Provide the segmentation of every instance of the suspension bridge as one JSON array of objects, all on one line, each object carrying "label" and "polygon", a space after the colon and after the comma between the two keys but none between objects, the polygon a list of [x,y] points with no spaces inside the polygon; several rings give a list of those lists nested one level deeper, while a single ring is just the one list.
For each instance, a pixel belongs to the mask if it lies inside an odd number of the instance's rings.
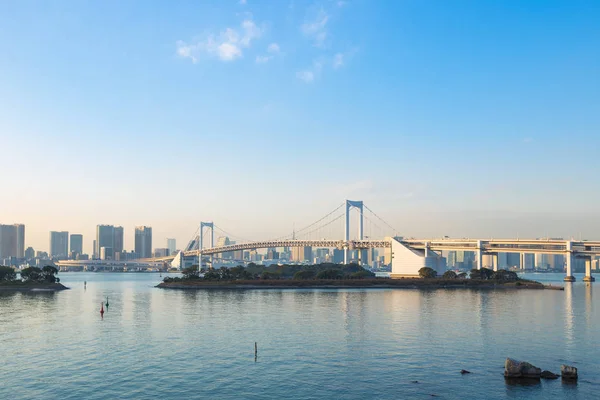
[{"label": "suspension bridge", "polygon": [[[144,262],[172,262],[177,256],[181,260],[188,258],[190,265],[199,260],[204,264],[206,257],[211,265],[215,259],[222,259],[224,254],[242,253],[241,257],[228,257],[229,261],[246,262],[242,254],[246,250],[285,248],[332,248],[343,252],[343,261],[346,265],[350,261],[365,263],[368,250],[375,249],[385,249],[392,266],[392,277],[416,276],[420,268],[429,267],[441,272],[446,270],[445,258],[441,256],[443,251],[469,251],[475,254],[475,268],[487,267],[498,270],[498,255],[502,253],[521,253],[521,267],[525,265],[525,254],[560,254],[565,256],[566,281],[575,281],[572,272],[575,259],[584,259],[586,274],[584,280],[593,281],[591,273],[591,264],[600,253],[600,242],[565,240],[536,239],[532,240],[510,239],[407,239],[398,236],[398,231],[361,201],[346,200],[324,216],[299,230],[294,230],[288,235],[268,240],[249,240],[238,237],[221,228],[213,222],[201,222],[185,249],[175,255],[138,260]],[[215,231],[226,240],[215,244]],[[355,222],[356,230],[352,235],[350,226]],[[484,264],[483,256],[488,256],[488,265]],[[350,253],[354,253],[358,256],[351,260]],[[228,242],[230,238],[236,239],[234,243]],[[343,238],[339,238],[339,232],[343,232]]]}]

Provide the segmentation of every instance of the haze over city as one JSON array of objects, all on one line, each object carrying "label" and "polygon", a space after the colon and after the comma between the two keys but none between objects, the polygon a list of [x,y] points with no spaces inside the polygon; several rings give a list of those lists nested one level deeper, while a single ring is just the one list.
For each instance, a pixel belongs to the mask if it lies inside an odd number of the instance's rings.
[{"label": "haze over city", "polygon": [[368,1],[276,2],[246,0],[203,4],[128,2],[3,2],[0,6],[1,89],[0,94],[0,182],[5,190],[0,199],[0,224],[25,223],[27,246],[48,251],[49,230],[84,234],[84,251],[89,253],[98,223],[124,226],[124,248],[133,249],[133,226],[151,226],[157,246],[172,236],[181,248],[192,236],[200,221],[212,221],[243,238],[264,239],[280,236],[317,219],[347,199],[362,200],[405,236],[506,237],[570,237],[598,239],[600,191],[593,180],[598,175],[600,66],[598,49],[600,8],[597,2],[473,2],[466,11],[448,2],[372,2]]}]

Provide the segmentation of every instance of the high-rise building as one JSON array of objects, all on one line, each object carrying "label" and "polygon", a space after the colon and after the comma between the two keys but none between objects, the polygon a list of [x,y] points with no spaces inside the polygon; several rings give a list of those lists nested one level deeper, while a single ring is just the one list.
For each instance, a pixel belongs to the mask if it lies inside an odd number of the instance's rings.
[{"label": "high-rise building", "polygon": [[0,258],[13,257],[24,258],[24,246],[25,226],[22,224],[14,224],[12,225],[0,225]]},{"label": "high-rise building", "polygon": [[114,247],[115,237],[115,229],[113,225],[97,225],[96,236],[96,242],[94,250],[97,256],[100,256],[100,249],[103,247],[108,247],[112,249]]},{"label": "high-rise building", "polygon": [[306,247],[296,247],[292,248],[292,256],[290,261],[299,262],[303,262],[307,260],[312,260],[312,247],[308,246],[304,246]]},{"label": "high-rise building", "polygon": [[97,241],[95,240],[93,240],[92,253],[92,259],[94,259],[98,258],[97,247]]},{"label": "high-rise building", "polygon": [[50,257],[68,257],[68,247],[69,235],[67,231],[58,232],[56,231],[50,231]]},{"label": "high-rise building", "polygon": [[32,247],[28,247],[25,251],[24,257],[28,260],[35,258],[35,252],[33,248]]},{"label": "high-rise building", "polygon": [[119,253],[123,251],[124,236],[124,232],[123,227],[119,226],[118,226],[114,228],[114,234],[113,249],[114,253],[119,252]]},{"label": "high-rise building", "polygon": [[83,235],[81,234],[71,234],[70,237],[70,252],[73,253],[82,254],[83,252]]},{"label": "high-rise building", "polygon": [[139,256],[141,258],[152,258],[152,228],[144,226],[136,226],[135,229],[135,251]]},{"label": "high-rise building", "polygon": [[24,224],[15,224],[16,234],[17,238],[16,239],[16,257],[21,258],[25,257],[24,256],[25,245],[24,247],[25,240],[25,228]]},{"label": "high-rise building", "polygon": [[167,238],[167,247],[169,251],[169,254],[174,254],[176,250],[176,239],[172,238]]}]

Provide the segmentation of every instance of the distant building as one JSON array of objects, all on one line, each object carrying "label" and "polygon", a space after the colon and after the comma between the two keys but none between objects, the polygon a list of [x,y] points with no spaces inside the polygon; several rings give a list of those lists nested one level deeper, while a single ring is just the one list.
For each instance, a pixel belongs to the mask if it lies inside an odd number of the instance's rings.
[{"label": "distant building", "polygon": [[96,241],[94,250],[97,256],[101,256],[100,251],[101,247],[108,247],[112,249],[115,243],[115,229],[113,225],[97,225],[96,234]]},{"label": "distant building", "polygon": [[101,247],[100,252],[100,259],[103,260],[112,260],[113,258],[113,251],[112,247]]},{"label": "distant building", "polygon": [[124,239],[124,232],[123,227],[119,226],[118,226],[114,228],[113,250],[115,252],[121,252],[123,251]]},{"label": "distant building", "polygon": [[54,257],[58,258],[63,257],[68,257],[68,247],[69,235],[67,231],[60,231],[62,232],[54,231],[50,231],[50,257]]},{"label": "distant building", "polygon": [[25,258],[28,260],[35,258],[35,252],[33,248],[32,247],[28,247],[25,251]]},{"label": "distant building", "polygon": [[303,262],[307,260],[312,260],[312,247],[308,246],[304,246],[306,247],[296,247],[292,248],[292,256],[290,260],[290,261],[297,262]]},{"label": "distant building", "polygon": [[25,226],[22,224],[14,224],[12,225],[0,225],[0,258],[11,257],[24,258],[24,246]]},{"label": "distant building", "polygon": [[167,238],[167,247],[169,251],[169,254],[174,254],[176,250],[176,239],[172,238]]},{"label": "distant building", "polygon": [[37,251],[36,254],[36,258],[43,259],[48,259],[48,253],[43,251]]},{"label": "distant building", "polygon": [[145,226],[136,226],[135,229],[135,251],[139,256],[141,258],[152,258],[152,228]]},{"label": "distant building", "polygon": [[166,257],[170,255],[169,250],[168,248],[155,248],[154,251],[154,257]]},{"label": "distant building", "polygon": [[97,249],[97,241],[95,240],[93,240],[92,253],[92,258],[94,259],[98,258]]},{"label": "distant building", "polygon": [[83,235],[81,234],[71,234],[70,237],[70,252],[73,253],[78,254],[82,254],[83,252]]},{"label": "distant building", "polygon": [[[344,262],[344,250],[338,249],[333,249],[333,256],[331,259],[331,261],[335,264],[343,264]],[[392,259],[390,255],[390,264],[392,261]]]}]

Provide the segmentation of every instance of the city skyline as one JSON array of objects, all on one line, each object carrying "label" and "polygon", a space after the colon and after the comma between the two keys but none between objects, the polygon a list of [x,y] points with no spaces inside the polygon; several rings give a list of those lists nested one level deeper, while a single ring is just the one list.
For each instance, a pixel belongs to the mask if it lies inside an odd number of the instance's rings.
[{"label": "city skyline", "polygon": [[525,5],[518,1],[473,3],[466,9],[448,3],[352,1],[270,3],[250,1],[176,5],[152,3],[7,2],[0,4],[0,46],[9,62],[0,63],[4,84],[0,100],[0,139],[3,151],[0,182],[9,192],[0,198],[0,224],[23,223],[26,227],[25,247],[49,251],[49,231],[82,233],[84,252],[90,254],[96,226],[101,223],[124,227],[124,249],[134,249],[134,226],[151,226],[156,247],[166,247],[165,238],[175,238],[183,248],[201,221],[212,221],[243,238],[264,239],[288,234],[296,227],[310,223],[345,199],[362,199],[403,235],[419,237],[566,237],[600,239],[600,192],[589,179],[600,171],[595,152],[600,147],[598,101],[600,83],[596,78],[600,34],[596,28],[600,12],[595,4],[554,1]]}]

